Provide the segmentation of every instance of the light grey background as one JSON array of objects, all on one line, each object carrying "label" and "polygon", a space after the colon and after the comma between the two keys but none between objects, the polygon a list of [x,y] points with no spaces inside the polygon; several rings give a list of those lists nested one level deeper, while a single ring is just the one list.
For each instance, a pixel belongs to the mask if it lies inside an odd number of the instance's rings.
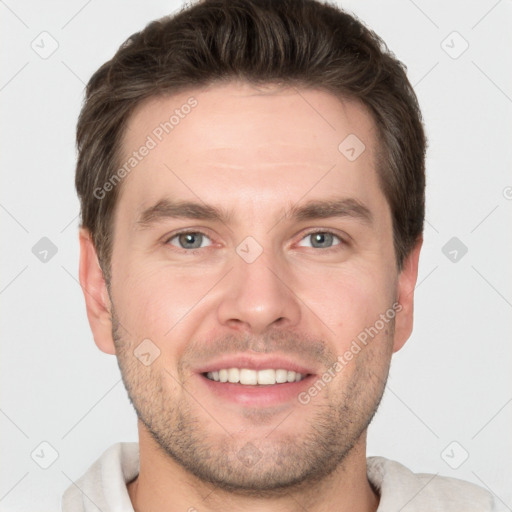
[{"label": "light grey background", "polygon": [[[466,479],[488,488],[512,510],[512,388],[511,384],[512,240],[512,188],[511,161],[512,88],[511,65],[512,43],[512,1],[351,0],[342,3],[381,35],[393,52],[405,63],[420,100],[429,138],[427,223],[417,291],[415,332],[402,351],[395,356],[385,398],[369,433],[369,455],[382,455],[399,461],[415,470]],[[127,398],[114,357],[101,353],[94,344],[86,318],[83,298],[78,282],[78,202],[74,190],[74,131],[86,81],[126,38],[151,20],[173,12],[182,5],[177,1],[75,0],[47,2],[0,0],[2,62],[0,84],[2,153],[1,158],[0,219],[4,239],[0,256],[0,293],[2,325],[0,428],[1,432],[0,511],[59,510],[61,493],[114,442],[136,440],[136,419]],[[36,251],[43,263],[31,250],[42,237],[48,237],[59,251],[53,256]],[[463,257],[460,244],[442,249],[455,236],[468,248]],[[41,442],[49,443],[59,456],[47,470],[40,467],[53,461],[53,449]]]}]

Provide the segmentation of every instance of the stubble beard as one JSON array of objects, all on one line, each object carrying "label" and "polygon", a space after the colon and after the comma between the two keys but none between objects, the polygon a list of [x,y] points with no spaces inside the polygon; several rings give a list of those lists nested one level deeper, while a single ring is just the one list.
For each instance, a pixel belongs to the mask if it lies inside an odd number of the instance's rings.
[{"label": "stubble beard", "polygon": [[[118,363],[129,398],[139,419],[162,451],[175,462],[202,482],[231,493],[246,496],[270,497],[282,495],[321,483],[335,471],[343,471],[344,462],[356,444],[365,433],[380,403],[387,379],[394,326],[391,321],[384,335],[385,339],[374,340],[350,363],[356,366],[344,387],[336,386],[337,382],[342,382],[343,371],[306,406],[298,403],[292,407],[308,407],[307,421],[299,425],[294,422],[295,409],[291,409],[277,419],[271,412],[252,409],[242,411],[243,415],[257,423],[269,423],[264,435],[248,437],[246,432],[232,432],[227,421],[208,415],[200,405],[201,397],[191,397],[186,386],[186,377],[172,369],[163,368],[161,364],[143,365],[133,354],[136,344],[123,336],[117,316],[112,308],[113,335]],[[388,362],[379,365],[375,358]]]}]

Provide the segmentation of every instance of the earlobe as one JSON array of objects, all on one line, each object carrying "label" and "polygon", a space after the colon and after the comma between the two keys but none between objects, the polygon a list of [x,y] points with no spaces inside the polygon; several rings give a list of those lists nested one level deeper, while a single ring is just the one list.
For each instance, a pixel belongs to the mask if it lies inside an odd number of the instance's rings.
[{"label": "earlobe", "polygon": [[81,227],[79,234],[80,246],[80,255],[79,278],[86,304],[87,314],[89,322],[95,342],[99,349],[108,354],[115,354],[115,347],[112,336],[111,304],[104,276],[98,261],[97,253],[89,231]]},{"label": "earlobe", "polygon": [[412,333],[413,325],[414,299],[414,291],[416,286],[418,271],[419,257],[423,240],[421,236],[413,248],[407,256],[404,261],[402,269],[398,277],[397,290],[397,301],[400,305],[400,310],[396,316],[393,352],[400,350]]}]

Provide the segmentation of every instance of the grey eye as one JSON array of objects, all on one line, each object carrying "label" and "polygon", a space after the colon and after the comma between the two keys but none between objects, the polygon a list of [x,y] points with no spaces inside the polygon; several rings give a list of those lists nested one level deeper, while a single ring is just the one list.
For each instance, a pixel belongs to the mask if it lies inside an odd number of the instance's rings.
[{"label": "grey eye", "polygon": [[177,247],[184,249],[195,249],[204,247],[208,245],[209,238],[201,233],[197,232],[188,232],[184,233],[181,233],[174,236],[168,242]]},{"label": "grey eye", "polygon": [[[311,247],[316,248],[329,248],[336,245],[340,244],[341,242],[340,238],[332,233],[328,232],[317,232],[313,233],[310,233],[303,238],[299,244],[301,246]],[[305,243],[303,243],[308,240],[311,242],[309,244]]]}]

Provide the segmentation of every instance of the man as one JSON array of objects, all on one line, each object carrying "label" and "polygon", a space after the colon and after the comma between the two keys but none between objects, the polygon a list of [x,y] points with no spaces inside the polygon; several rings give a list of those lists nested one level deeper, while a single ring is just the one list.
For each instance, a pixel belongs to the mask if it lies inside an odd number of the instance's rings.
[{"label": "man", "polygon": [[116,355],[128,394],[138,415],[139,443],[121,443],[110,448],[63,497],[63,510],[208,511],[233,510],[450,511],[493,511],[492,497],[484,490],[461,480],[414,474],[398,463],[378,457],[366,459],[366,432],[384,391],[392,354],[403,346],[412,331],[414,293],[423,228],[425,140],[418,103],[401,65],[386,49],[380,39],[349,14],[312,0],[212,0],[195,4],[174,17],[156,21],[131,38],[91,78],[77,130],[78,156],[76,183],[82,209],[80,277],[95,342],[102,351]]}]

